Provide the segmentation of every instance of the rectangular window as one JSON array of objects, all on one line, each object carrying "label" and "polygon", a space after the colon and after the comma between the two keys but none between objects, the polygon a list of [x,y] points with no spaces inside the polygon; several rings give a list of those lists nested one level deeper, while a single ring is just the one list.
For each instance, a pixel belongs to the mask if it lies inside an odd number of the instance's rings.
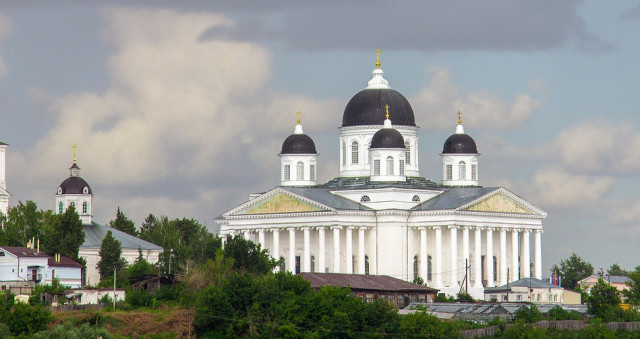
[{"label": "rectangular window", "polygon": [[315,165],[311,164],[313,165],[310,165],[310,180],[316,180]]},{"label": "rectangular window", "polygon": [[446,166],[446,170],[445,177],[446,175],[446,180],[452,180],[452,166],[451,164],[447,164]]},{"label": "rectangular window", "polygon": [[403,176],[404,174],[405,176],[405,164],[404,160],[400,160],[399,167],[400,174],[399,172],[399,174]]},{"label": "rectangular window", "polygon": [[374,175],[380,175],[380,159],[375,159],[374,162]]},{"label": "rectangular window", "polygon": [[552,295],[549,295],[549,302],[552,302]]},{"label": "rectangular window", "polygon": [[517,300],[518,301],[522,301],[522,295],[517,295],[516,301]]},{"label": "rectangular window", "polygon": [[502,301],[506,302],[507,300],[508,302],[507,297],[506,295],[505,295],[502,296]]},{"label": "rectangular window", "polygon": [[477,180],[477,166],[476,164],[472,164],[471,167],[471,172],[472,170],[471,177],[472,175],[472,180]]},{"label": "rectangular window", "polygon": [[296,256],[295,259],[295,274],[299,274],[301,271],[301,258],[300,256]]},{"label": "rectangular window", "polygon": [[354,141],[352,144],[352,151],[351,156],[352,164],[358,164],[359,162],[359,158],[358,149],[359,147],[358,142]]},{"label": "rectangular window", "polygon": [[557,302],[557,295],[554,295],[554,302]]},{"label": "rectangular window", "polygon": [[288,165],[284,165],[284,180],[286,181],[290,180],[290,165],[286,164]]}]

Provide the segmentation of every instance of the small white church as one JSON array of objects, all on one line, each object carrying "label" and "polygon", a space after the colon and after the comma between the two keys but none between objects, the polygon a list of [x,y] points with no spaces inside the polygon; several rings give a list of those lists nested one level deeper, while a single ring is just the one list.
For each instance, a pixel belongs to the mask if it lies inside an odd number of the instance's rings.
[{"label": "small white church", "polygon": [[258,243],[277,259],[284,258],[283,268],[294,273],[307,272],[326,272],[386,275],[411,281],[419,277],[430,286],[452,295],[457,294],[466,276],[470,294],[477,299],[483,298],[483,288],[497,286],[528,277],[542,278],[542,257],[541,248],[542,222],[547,213],[503,187],[486,187],[480,185],[479,153],[474,139],[465,132],[460,114],[455,131],[444,143],[440,156],[442,161],[442,179],[436,182],[421,177],[419,166],[419,131],[411,105],[403,95],[392,88],[384,77],[378,58],[372,77],[365,89],[357,93],[346,105],[338,138],[340,150],[338,176],[325,183],[318,183],[316,177],[318,154],[312,138],[305,134],[299,119],[293,133],[284,140],[280,153],[280,185],[264,193],[250,195],[249,200],[215,218],[222,236],[239,234]]}]

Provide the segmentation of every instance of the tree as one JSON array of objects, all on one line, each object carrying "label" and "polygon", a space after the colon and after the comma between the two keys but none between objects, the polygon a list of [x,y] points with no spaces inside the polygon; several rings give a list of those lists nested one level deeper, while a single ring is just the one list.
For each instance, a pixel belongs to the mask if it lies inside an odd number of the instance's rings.
[{"label": "tree", "polygon": [[[612,310],[617,309],[621,301],[620,294],[617,288],[607,283],[603,279],[599,279],[599,281],[590,288],[590,295],[587,301],[587,308],[589,313],[601,318],[607,318],[608,314],[612,313]],[[606,320],[612,320],[611,318]]]},{"label": "tree", "polygon": [[45,216],[45,223],[47,224],[49,235],[46,240],[47,249],[47,253],[58,253],[73,259],[79,261],[78,253],[80,247],[84,241],[85,236],[82,224],[78,214],[75,210],[74,206],[69,206],[63,214],[55,215],[50,215]]},{"label": "tree", "polygon": [[112,276],[115,270],[122,270],[126,266],[126,262],[121,257],[121,243],[113,237],[112,232],[108,231],[102,242],[99,254],[101,259],[97,264],[97,267],[100,273],[101,279]]},{"label": "tree", "polygon": [[634,271],[630,272],[628,276],[631,280],[625,284],[629,287],[622,291],[623,295],[627,298],[627,302],[634,305],[640,305],[640,266],[636,266]]},{"label": "tree", "polygon": [[593,266],[579,257],[576,253],[574,253],[567,259],[561,260],[560,265],[554,265],[551,270],[553,274],[560,275],[562,278],[561,286],[565,288],[570,289],[575,289],[577,285],[578,281],[594,273]]},{"label": "tree", "polygon": [[607,271],[607,275],[612,276],[629,276],[631,272],[623,269],[616,263],[615,263],[611,265],[611,266]]},{"label": "tree", "polygon": [[144,259],[141,248],[139,250],[139,255],[133,265],[128,268],[129,274],[129,278],[141,277],[142,276],[154,274],[154,270],[152,265]]},{"label": "tree", "polygon": [[137,236],[138,233],[136,229],[133,221],[127,218],[121,210],[119,206],[118,206],[115,220],[110,220],[109,225],[111,227],[117,229],[131,235]]},{"label": "tree", "polygon": [[238,234],[232,237],[228,235],[223,249],[226,257],[230,258],[234,260],[234,268],[240,271],[259,274],[265,274],[272,271],[279,263],[269,255],[267,250],[261,250],[260,245],[245,239]]},{"label": "tree", "polygon": [[158,223],[158,219],[152,214],[149,214],[145,219],[141,226],[140,231],[140,237],[143,239],[147,240],[149,236],[153,233]]},{"label": "tree", "polygon": [[0,241],[3,245],[14,246],[26,246],[28,241],[34,238],[40,239],[44,236],[43,223],[43,212],[37,208],[36,203],[28,199],[25,204],[20,201],[17,206],[9,208],[8,213],[4,221],[3,230]]}]

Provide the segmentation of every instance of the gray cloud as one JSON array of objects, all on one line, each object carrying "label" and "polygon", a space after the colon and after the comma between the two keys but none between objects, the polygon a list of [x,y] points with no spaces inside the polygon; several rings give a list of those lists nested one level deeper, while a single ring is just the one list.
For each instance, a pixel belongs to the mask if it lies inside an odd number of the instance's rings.
[{"label": "gray cloud", "polygon": [[636,21],[640,21],[640,6],[636,6],[632,8],[631,8],[620,15],[620,18],[623,20]]}]

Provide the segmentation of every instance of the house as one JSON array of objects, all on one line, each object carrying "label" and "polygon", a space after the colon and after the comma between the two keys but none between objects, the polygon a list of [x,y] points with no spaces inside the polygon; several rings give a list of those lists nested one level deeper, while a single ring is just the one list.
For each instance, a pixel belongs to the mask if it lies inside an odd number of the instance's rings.
[{"label": "house", "polygon": [[160,276],[156,275],[146,275],[129,279],[131,289],[145,289],[148,293],[153,294],[158,290],[165,286],[168,287],[173,287],[178,283],[177,277],[173,274],[165,274]]},{"label": "house", "polygon": [[624,276],[612,276],[608,275],[602,276],[593,274],[579,281],[578,280],[578,284],[585,292],[589,293],[591,287],[597,283],[599,279],[603,279],[607,283],[615,287],[621,292],[624,290],[628,289],[627,282],[632,280],[628,277]]},{"label": "house", "polygon": [[538,304],[581,304],[581,298],[580,293],[568,290],[558,286],[542,280],[533,278],[524,278],[504,285],[492,288],[486,288],[484,294],[484,300],[494,302],[532,302]]},{"label": "house", "polygon": [[310,282],[312,288],[317,289],[327,286],[336,287],[350,288],[351,294],[360,298],[367,302],[370,302],[377,299],[382,299],[399,308],[405,307],[412,302],[433,302],[439,290],[429,287],[407,282],[401,279],[394,278],[389,276],[382,276],[358,274],[326,273],[319,273],[305,272],[300,274],[304,279]]},{"label": "house", "polygon": [[49,257],[48,264],[51,270],[51,277],[58,279],[61,285],[73,288],[78,288],[82,286],[81,275],[82,277],[82,265],[68,257],[57,254],[52,257]]},{"label": "house", "polygon": [[90,289],[86,288],[78,289],[69,290],[65,291],[65,296],[68,301],[72,303],[81,304],[98,304],[100,300],[107,294],[111,300],[115,300],[117,302],[124,301],[125,299],[126,293],[125,289],[118,288],[114,290],[113,288],[94,288]]}]

